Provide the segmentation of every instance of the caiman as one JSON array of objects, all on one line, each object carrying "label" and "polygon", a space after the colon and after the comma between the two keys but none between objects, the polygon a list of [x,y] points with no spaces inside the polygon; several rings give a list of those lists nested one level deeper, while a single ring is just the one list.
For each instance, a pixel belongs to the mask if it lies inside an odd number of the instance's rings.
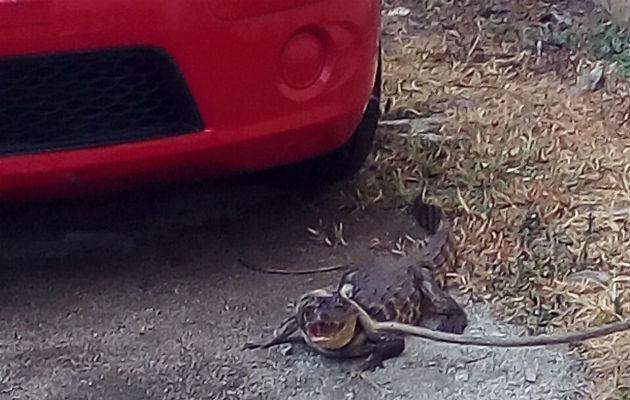
[{"label": "caiman", "polygon": [[358,312],[338,292],[344,285],[350,283],[354,289],[353,298],[375,321],[403,323],[461,335],[468,323],[466,313],[451,296],[441,289],[432,276],[432,272],[438,265],[455,261],[454,248],[450,235],[450,226],[443,212],[439,207],[427,204],[416,198],[411,209],[416,221],[428,234],[428,239],[415,264],[395,267],[378,263],[348,270],[342,276],[336,289],[319,289],[305,294],[298,303],[294,315],[287,319],[277,331],[276,336],[264,343],[244,345],[246,349],[265,348],[288,342],[304,342],[318,352],[329,357],[344,358],[367,357],[361,369],[365,371],[372,371],[378,367],[383,367],[383,361],[398,356],[404,351],[405,343],[403,336],[395,333],[382,333],[368,337],[358,320]]}]

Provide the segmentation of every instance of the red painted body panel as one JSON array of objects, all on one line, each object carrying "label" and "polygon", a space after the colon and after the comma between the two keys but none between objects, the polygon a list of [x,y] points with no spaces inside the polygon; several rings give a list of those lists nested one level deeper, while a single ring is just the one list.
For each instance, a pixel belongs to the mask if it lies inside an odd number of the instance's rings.
[{"label": "red painted body panel", "polygon": [[[374,0],[285,0],[286,8],[282,8],[283,0],[273,0],[272,6],[239,14],[232,4],[238,1],[200,0],[161,1],[155,0],[0,0],[0,56],[136,45],[148,45],[162,48],[173,58],[189,88],[203,120],[204,130],[190,134],[113,145],[0,157],[0,199],[56,196],[125,187],[139,182],[158,181],[212,174],[223,174],[260,169],[293,162],[334,149],[347,140],[360,119],[374,82],[379,24],[379,2]],[[307,88],[295,88],[286,82],[282,71],[299,64],[295,54],[286,55],[287,42],[297,33],[306,34],[310,57],[323,57],[319,74]],[[295,76],[304,79],[298,70]]]}]

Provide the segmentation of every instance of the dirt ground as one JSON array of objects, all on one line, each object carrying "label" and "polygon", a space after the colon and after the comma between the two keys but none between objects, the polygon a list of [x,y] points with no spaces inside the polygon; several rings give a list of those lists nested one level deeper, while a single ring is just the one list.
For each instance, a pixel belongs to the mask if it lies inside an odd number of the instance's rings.
[{"label": "dirt ground", "polygon": [[[312,193],[281,190],[250,182],[218,182],[164,191],[136,192],[81,203],[73,202],[3,211],[2,250],[0,258],[0,399],[265,399],[280,398],[303,399],[476,399],[480,396],[505,399],[574,398],[584,389],[579,360],[569,357],[563,348],[507,350],[436,345],[410,338],[405,353],[382,370],[352,379],[350,375],[354,363],[327,360],[300,347],[244,352],[239,349],[247,341],[267,336],[288,313],[292,302],[306,290],[335,282],[341,271],[312,275],[269,275],[245,269],[237,262],[238,258],[268,267],[300,269],[365,261],[375,237],[385,244],[408,234],[418,236],[422,234],[405,213],[375,209],[347,213],[339,210],[330,195],[336,188]],[[494,319],[486,308],[468,305],[471,322],[468,333],[515,334],[518,330]],[[308,232],[307,227],[319,228],[320,221],[342,221],[345,246],[329,247]]]}]

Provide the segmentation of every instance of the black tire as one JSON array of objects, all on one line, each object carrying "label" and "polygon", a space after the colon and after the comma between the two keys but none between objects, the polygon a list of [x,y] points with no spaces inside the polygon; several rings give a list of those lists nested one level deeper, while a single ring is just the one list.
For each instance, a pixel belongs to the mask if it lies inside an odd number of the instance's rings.
[{"label": "black tire", "polygon": [[280,173],[284,182],[293,185],[308,185],[329,182],[335,182],[350,178],[360,170],[371,150],[374,137],[380,115],[381,77],[381,59],[379,50],[379,56],[375,81],[371,95],[361,120],[349,140],[333,151],[298,163],[282,167]]}]

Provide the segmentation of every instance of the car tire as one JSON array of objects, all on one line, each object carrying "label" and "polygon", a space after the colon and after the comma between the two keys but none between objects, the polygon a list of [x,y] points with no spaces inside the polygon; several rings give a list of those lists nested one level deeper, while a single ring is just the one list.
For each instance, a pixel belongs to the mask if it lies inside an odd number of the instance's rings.
[{"label": "car tire", "polygon": [[381,59],[379,50],[379,56],[375,80],[371,95],[360,122],[351,136],[343,145],[328,153],[308,159],[304,161],[283,167],[279,171],[284,182],[291,185],[310,185],[314,184],[339,181],[350,178],[360,170],[371,150],[374,137],[380,115],[381,77]]}]

